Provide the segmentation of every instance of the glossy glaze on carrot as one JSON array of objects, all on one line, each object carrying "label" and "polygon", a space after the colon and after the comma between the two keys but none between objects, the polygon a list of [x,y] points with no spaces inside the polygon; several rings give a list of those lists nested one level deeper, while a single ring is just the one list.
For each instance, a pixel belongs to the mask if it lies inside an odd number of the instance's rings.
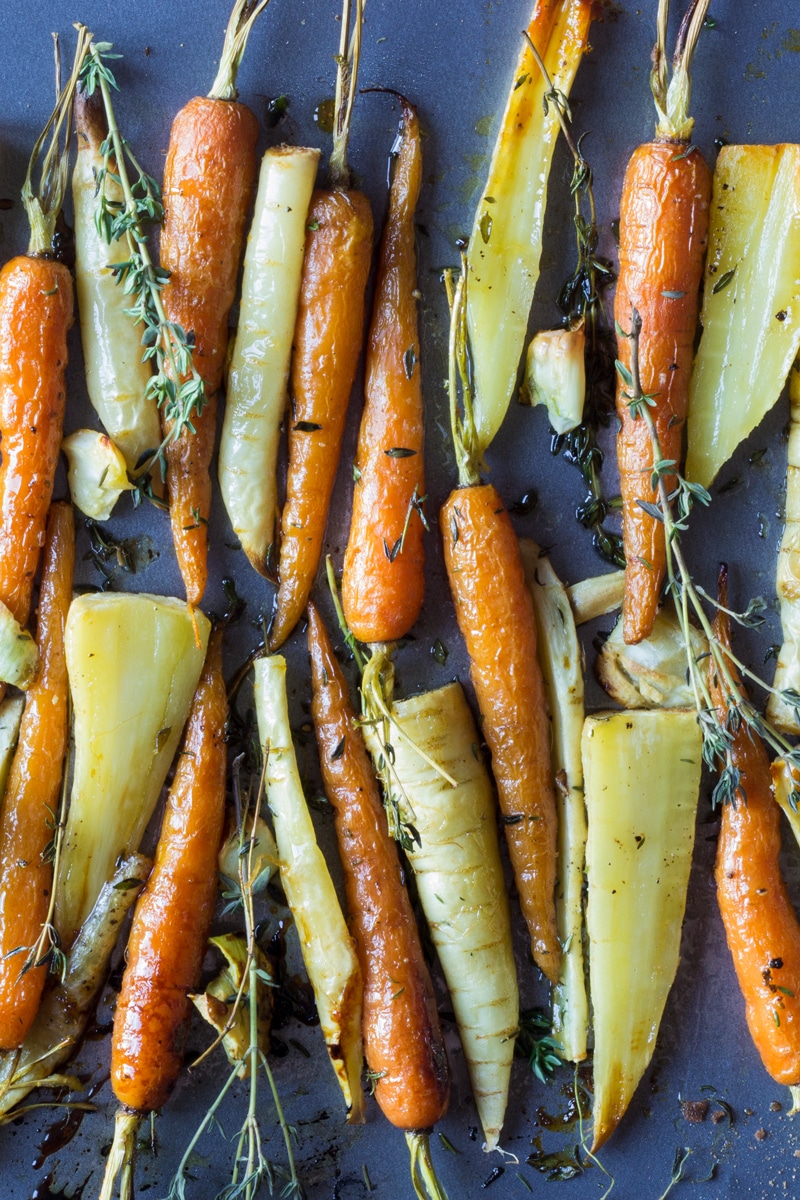
[{"label": "glossy glaze on carrot", "polygon": [[170,790],[153,871],[136,908],[127,951],[127,964],[115,1015],[112,1048],[111,1078],[115,1095],[122,1105],[140,1114],[157,1110],[167,1101],[183,1063],[183,1041],[191,1005],[187,994],[197,985],[218,890],[217,863],[224,822],[226,757],[225,736],[227,701],[222,669],[221,630],[212,635],[204,669],[195,695],[174,780]]},{"label": "glossy glaze on carrot", "polygon": [[446,1112],[449,1094],[449,1070],[431,982],[405,886],[395,843],[391,838],[372,767],[350,700],[348,689],[317,610],[310,604],[308,633],[312,667],[312,711],[326,793],[334,809],[337,836],[344,872],[349,914],[364,982],[363,1017],[364,1050],[369,1069],[376,1075],[375,1096],[388,1119],[403,1130],[425,1129],[436,1123]]},{"label": "glossy glaze on carrot", "polygon": [[364,410],[359,433],[350,533],[344,559],[342,597],[347,624],[359,642],[393,642],[407,633],[420,613],[424,592],[423,522],[417,506],[424,496],[423,421],[417,306],[417,289],[414,216],[421,184],[422,164],[419,124],[414,109],[402,98],[402,139],[391,187],[389,212],[382,239],[374,305],[368,343]]},{"label": "glossy glaze on carrot", "polygon": [[66,396],[67,334],[73,322],[73,283],[68,267],[47,257],[23,256],[12,259],[0,272],[0,439],[3,445],[0,460],[0,598],[23,627],[28,621],[33,583],[45,535],[61,441]]},{"label": "glossy glaze on carrot", "polygon": [[536,629],[531,597],[527,588],[517,538],[498,493],[491,484],[459,488],[450,495],[440,514],[446,565],[458,623],[471,659],[470,672],[482,717],[482,733],[491,751],[492,765],[512,865],[536,963],[554,983],[558,978],[561,950],[557,935],[554,894],[556,871],[557,820],[550,755],[550,729],[541,670],[536,657]]},{"label": "glossy glaze on carrot", "polygon": [[27,693],[17,747],[8,778],[0,820],[0,1049],[15,1049],[22,1044],[37,1014],[48,967],[44,966],[20,973],[40,935],[48,914],[53,880],[52,861],[45,861],[44,852],[54,836],[54,815],[58,810],[68,730],[68,684],[64,645],[64,630],[72,593],[75,546],[73,511],[69,504],[57,503],[50,508],[38,611],[37,641],[39,652],[38,674]]},{"label": "glossy glaze on carrot", "polygon": [[364,193],[343,188],[315,192],[310,210],[292,366],[286,498],[282,513],[278,589],[274,622],[270,634],[270,649],[277,649],[296,626],[308,599],[319,563],[329,506],[338,466],[348,406],[363,339],[365,292],[371,261],[373,226],[371,210]]},{"label": "glossy glaze on carrot", "polygon": [[196,433],[186,429],[167,449],[167,481],[173,538],[190,605],[200,604],[207,580],[207,526],[211,502],[210,463],[214,447],[217,393],[222,382],[228,339],[228,316],[234,299],[247,219],[257,169],[256,148],[258,121],[248,106],[232,101],[196,96],[179,112],[173,123],[165,168],[163,194],[165,216],[160,245],[160,264],[171,274],[161,293],[167,317],[194,337],[194,364],[206,387],[206,406],[193,421]]},{"label": "glossy glaze on carrot", "polygon": [[[639,364],[642,393],[656,398],[652,413],[663,457],[681,463],[691,367],[699,306],[699,290],[707,239],[711,173],[699,151],[679,142],[664,140],[639,146],[628,165],[622,192],[619,231],[619,272],[615,302],[615,319],[628,333],[634,307],[643,321],[639,344]],[[625,642],[637,643],[651,633],[666,568],[663,524],[642,509],[640,501],[654,505],[658,498],[651,479],[654,457],[650,432],[645,420],[630,413],[624,380],[617,380],[617,410],[621,423],[617,444],[623,512],[623,540],[626,559],[625,599],[623,609]],[[630,369],[630,341],[619,338],[619,359]]]},{"label": "glossy glaze on carrot", "polygon": [[[762,740],[742,721],[732,740],[732,761],[741,776],[741,786],[734,802],[723,804],[715,870],[719,908],[745,1005],[748,1028],[766,1069],[777,1082],[791,1086],[800,1084],[800,924],[788,895],[778,862],[781,846],[780,809],[773,795],[769,759]],[[710,689],[724,723],[727,714],[725,681],[710,669]],[[715,635],[724,646],[730,649],[730,619],[719,610],[715,622]]]}]

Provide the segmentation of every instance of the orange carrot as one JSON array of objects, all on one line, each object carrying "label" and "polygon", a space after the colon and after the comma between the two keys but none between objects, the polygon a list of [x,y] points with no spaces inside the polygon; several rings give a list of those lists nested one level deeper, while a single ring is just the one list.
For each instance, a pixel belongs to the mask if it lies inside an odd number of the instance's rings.
[{"label": "orange carrot", "polygon": [[401,96],[402,139],[390,194],[389,213],[382,240],[374,306],[368,344],[364,409],[359,434],[351,527],[344,560],[342,591],[346,622],[357,640],[367,643],[392,642],[407,634],[420,612],[424,592],[424,567],[422,502],[424,498],[423,426],[416,297],[416,268],[414,214],[420,188],[422,166],[419,126],[414,108]]},{"label": "orange carrot", "polygon": [[191,1005],[188,994],[198,983],[217,894],[217,863],[224,822],[226,757],[225,738],[227,703],[222,668],[222,632],[214,631],[188,720],[182,750],[168,800],[152,874],[136,906],[127,952],[127,963],[115,1014],[112,1044],[111,1080],[114,1092],[121,1105],[102,1195],[109,1196],[118,1170],[130,1171],[135,1133],[142,1115],[159,1109],[168,1099],[182,1065],[183,1040]]},{"label": "orange carrot", "polygon": [[[780,872],[779,855],[781,846],[780,809],[772,793],[769,759],[763,742],[743,720],[734,731],[727,719],[727,700],[725,682],[713,667],[709,671],[712,697],[724,727],[732,730],[731,764],[740,772],[740,783],[734,799],[723,805],[716,863],[717,897],[729,947],[744,1000],[749,1030],[764,1064],[772,1078],[793,1088],[800,1084],[800,926]],[[725,648],[730,650],[730,620],[728,614],[718,609],[713,632]],[[720,604],[727,604],[727,575],[723,568],[720,574]]]},{"label": "orange carrot", "polygon": [[[248,0],[237,0],[228,25],[220,69],[209,97],[194,97],[178,114],[173,122],[165,167],[163,194],[165,216],[160,245],[161,266],[171,274],[161,293],[167,317],[194,338],[194,364],[206,387],[206,403],[192,420],[195,432],[185,427],[167,447],[167,481],[173,537],[189,604],[200,604],[207,580],[207,532],[211,501],[210,463],[215,439],[217,393],[221,385],[228,338],[228,317],[234,298],[249,206],[256,176],[258,121],[249,107],[236,102],[235,80],[251,26],[267,0],[253,6]],[[164,421],[165,436],[171,432],[172,422]]]},{"label": "orange carrot", "polygon": [[389,834],[387,820],[363,737],[357,725],[346,683],[317,610],[312,603],[308,606],[308,635],[312,669],[312,712],[326,794],[333,807],[351,924],[364,983],[362,1020],[365,1058],[375,1081],[375,1097],[390,1122],[405,1131],[412,1156],[412,1179],[419,1175],[433,1197],[440,1194],[429,1156],[428,1131],[446,1113],[449,1097],[450,1074],[432,987],[394,841]]},{"label": "orange carrot", "polygon": [[53,870],[46,848],[53,837],[68,730],[68,684],[64,646],[64,628],[71,599],[75,548],[73,511],[68,504],[58,503],[50,508],[39,602],[37,640],[39,652],[39,673],[27,693],[17,747],[6,788],[0,820],[0,1049],[13,1049],[21,1046],[37,1014],[48,967],[35,965],[47,958],[51,943],[45,927],[49,920]]},{"label": "orange carrot", "polygon": [[[665,40],[667,0],[660,0],[658,35],[651,84],[659,117],[655,141],[638,147],[630,161],[623,184],[619,228],[619,272],[615,302],[615,318],[626,333],[635,308],[643,319],[639,355],[641,391],[653,400],[652,414],[664,459],[680,463],[704,254],[706,249],[711,173],[700,152],[689,141],[694,121],[689,116],[689,68],[694,47],[708,7],[708,0],[692,0],[678,37],[673,78],[668,99]],[[621,424],[617,445],[620,475],[626,572],[623,612],[625,643],[636,644],[651,633],[666,567],[663,524],[641,506],[657,504],[657,492],[653,485],[653,445],[647,425],[630,407],[625,375],[630,369],[630,342],[620,336],[618,353],[622,368],[617,387],[617,409]]]},{"label": "orange carrot", "polygon": [[553,982],[557,981],[561,954],[556,925],[554,891],[555,887],[557,820],[550,755],[550,730],[541,671],[536,656],[536,629],[531,597],[527,588],[517,538],[498,493],[491,484],[478,484],[454,490],[442,508],[440,518],[446,565],[458,623],[471,659],[470,671],[483,721],[482,732],[490,749],[509,852],[536,963]]},{"label": "orange carrot", "polygon": [[[62,127],[71,128],[73,96],[90,35],[81,28],[72,73],[31,156],[22,196],[31,232],[28,254],[9,261],[0,273],[0,439],[3,445],[0,466],[0,598],[22,626],[28,621],[33,583],[44,537],[61,441],[65,402],[65,373],[67,361],[67,334],[73,322],[73,284],[68,268],[53,259],[55,228],[66,188],[67,172],[61,169],[69,150],[69,135],[63,148],[58,146]],[[52,137],[36,193],[31,178],[48,133]]]},{"label": "orange carrot", "polygon": [[326,793],[334,809],[337,837],[345,874],[345,887],[353,932],[364,981],[363,1027],[365,1054],[370,1070],[376,1074],[375,1096],[389,1121],[407,1131],[431,1126],[445,1114],[449,1092],[449,1071],[431,984],[409,899],[404,885],[396,845],[391,838],[371,763],[350,702],[347,685],[331,648],[326,629],[313,603],[308,606],[308,636],[312,667],[312,711]]},{"label": "orange carrot", "polygon": [[339,463],[341,443],[363,338],[365,292],[371,261],[373,222],[369,202],[363,193],[351,188],[346,153],[352,104],[357,78],[362,12],[361,0],[357,0],[350,57],[345,59],[351,0],[344,0],[337,89],[337,116],[331,165],[332,189],[315,191],[308,216],[305,254],[294,343],[291,384],[292,418],[289,425],[286,497],[282,513],[278,589],[269,647],[274,652],[292,631],[305,607],[318,568],[332,491]]}]

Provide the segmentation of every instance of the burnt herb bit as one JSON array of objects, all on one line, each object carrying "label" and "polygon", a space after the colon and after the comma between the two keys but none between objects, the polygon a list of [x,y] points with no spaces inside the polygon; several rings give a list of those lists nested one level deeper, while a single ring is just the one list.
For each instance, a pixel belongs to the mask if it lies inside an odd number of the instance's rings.
[{"label": "burnt herb bit", "polygon": [[553,1076],[556,1070],[563,1065],[561,1044],[551,1035],[551,1018],[540,1008],[531,1008],[520,1013],[519,1028],[515,1048],[517,1056],[528,1059],[533,1072],[542,1082],[547,1083]]},{"label": "burnt herb bit", "polygon": [[437,638],[431,648],[431,654],[438,665],[445,666],[448,656],[448,652],[441,640]]}]

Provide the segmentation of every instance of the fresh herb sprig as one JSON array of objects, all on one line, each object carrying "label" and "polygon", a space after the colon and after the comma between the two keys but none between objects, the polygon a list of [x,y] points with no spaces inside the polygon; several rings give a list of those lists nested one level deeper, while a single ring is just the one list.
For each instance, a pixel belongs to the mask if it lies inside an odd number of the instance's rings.
[{"label": "fresh herb sprig", "polygon": [[[721,769],[712,796],[712,803],[736,803],[747,798],[740,774],[733,761],[732,749],[735,733],[743,723],[796,770],[800,770],[800,746],[794,746],[761,714],[740,686],[737,674],[752,681],[765,691],[776,692],[717,639],[702,600],[719,606],[693,579],[681,547],[681,534],[687,529],[690,512],[696,503],[706,506],[712,501],[708,491],[699,485],[686,480],[678,473],[676,461],[664,458],[652,412],[656,397],[642,392],[639,370],[639,345],[642,322],[637,310],[633,309],[630,332],[617,325],[617,334],[630,340],[630,368],[617,361],[617,371],[626,390],[622,393],[634,418],[646,421],[654,457],[650,484],[657,494],[657,503],[639,500],[639,507],[664,525],[668,592],[673,600],[683,637],[687,660],[688,678],[693,691],[703,740],[703,759],[711,770]],[[709,688],[707,654],[696,657],[692,650],[691,619],[697,620],[707,640],[711,662],[723,685],[727,701],[727,714],[723,717],[713,702]],[[754,628],[762,621],[763,599],[752,600],[743,614],[724,608],[725,612],[740,624]],[[791,691],[777,692],[785,702],[800,711],[800,695]]]},{"label": "fresh herb sprig", "polygon": [[561,453],[579,469],[589,489],[588,495],[576,512],[580,523],[592,533],[594,547],[605,560],[621,568],[625,563],[621,535],[604,527],[612,503],[606,498],[600,474],[605,456],[598,443],[598,431],[607,425],[614,408],[614,364],[613,341],[602,304],[602,292],[613,282],[614,276],[608,264],[598,256],[598,233],[592,169],[583,152],[584,132],[576,141],[571,134],[572,114],[566,95],[554,86],[540,54],[526,32],[526,38],[547,87],[543,102],[546,114],[553,105],[574,164],[570,190],[574,203],[574,221],[577,255],[575,268],[558,295],[557,304],[566,329],[584,323],[587,335],[585,363],[586,389],[583,420],[575,429],[565,434],[552,434],[551,449],[554,454]]},{"label": "fresh herb sprig", "polygon": [[528,1060],[533,1072],[541,1082],[546,1083],[552,1079],[557,1069],[563,1066],[563,1048],[560,1042],[552,1036],[551,1018],[540,1009],[533,1008],[520,1013],[519,1026],[515,1047],[516,1054]]},{"label": "fresh herb sprig", "polygon": [[[243,912],[247,956],[240,988],[235,998],[227,1027],[232,1027],[237,1011],[246,1004],[249,1017],[249,1043],[242,1059],[236,1062],[184,1152],[172,1181],[166,1200],[187,1200],[187,1183],[192,1182],[191,1163],[201,1137],[216,1122],[219,1109],[236,1080],[240,1079],[243,1065],[249,1066],[248,1110],[237,1137],[234,1164],[230,1183],[217,1194],[214,1200],[254,1200],[264,1184],[272,1195],[278,1186],[283,1200],[305,1200],[305,1192],[297,1173],[293,1149],[296,1130],[287,1123],[269,1061],[259,1045],[259,988],[275,985],[258,966],[254,896],[260,882],[255,867],[256,828],[263,804],[265,771],[262,767],[257,789],[241,787],[240,773],[244,759],[241,755],[232,765],[232,787],[239,841],[237,897]],[[258,1115],[260,1070],[266,1075],[285,1146],[288,1169],[275,1166],[265,1155]],[[221,1033],[197,1062],[205,1058],[223,1038]]]},{"label": "fresh herb sprig", "polygon": [[[111,92],[119,89],[108,61],[120,58],[109,42],[91,43],[80,74],[81,87],[88,97],[100,92],[109,132],[101,148],[104,162],[97,176],[96,228],[106,242],[127,240],[129,259],[111,266],[116,280],[133,302],[127,311],[135,322],[142,325],[143,359],[154,359],[157,369],[148,384],[147,395],[157,403],[168,430],[161,444],[134,472],[135,479],[144,479],[157,465],[165,477],[167,447],[185,433],[195,434],[194,419],[201,415],[207,399],[204,383],[193,361],[193,338],[166,316],[160,293],[170,274],[153,262],[148,243],[148,230],[164,218],[159,185],[141,166],[118,127]],[[123,200],[111,198],[107,186],[109,180],[122,188]],[[129,165],[135,174],[132,182]]]}]

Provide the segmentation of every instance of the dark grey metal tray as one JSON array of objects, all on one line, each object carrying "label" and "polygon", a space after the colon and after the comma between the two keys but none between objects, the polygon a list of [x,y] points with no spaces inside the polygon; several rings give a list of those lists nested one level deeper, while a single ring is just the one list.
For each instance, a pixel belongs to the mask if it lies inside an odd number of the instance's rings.
[{"label": "dark grey metal tray", "polygon": [[[788,1092],[768,1079],[753,1048],[716,908],[712,870],[717,823],[705,796],[701,806],[680,970],[666,1010],[655,1057],[621,1126],[601,1155],[619,1196],[657,1200],[667,1188],[677,1147],[692,1148],[679,1190],[702,1198],[800,1196],[800,1126],[787,1118]],[[451,5],[421,0],[368,0],[361,83],[396,87],[418,106],[425,135],[425,182],[419,211],[422,360],[426,393],[429,510],[436,514],[454,479],[444,395],[446,315],[439,270],[457,261],[456,238],[468,232],[531,0],[467,0]],[[78,18],[120,51],[118,114],[143,163],[159,178],[173,114],[190,96],[210,89],[228,14],[228,0],[85,0],[79,8],[62,0],[4,1],[0,15],[2,119],[0,123],[0,197],[15,200],[1,215],[0,245],[4,259],[24,250],[27,238],[18,197],[30,148],[45,120],[53,95],[50,32],[58,29],[67,55],[74,41],[70,22]],[[703,33],[695,64],[696,141],[713,161],[715,140],[779,142],[799,138],[800,36],[784,3],[713,0],[716,27]],[[377,1197],[410,1196],[405,1145],[371,1102],[367,1126],[349,1130],[317,1029],[298,1026],[281,1031],[290,1053],[273,1064],[289,1120],[298,1125],[298,1163],[310,1200],[354,1200],[368,1194],[363,1166]],[[657,5],[649,0],[639,8],[611,4],[591,32],[592,52],[581,67],[572,96],[576,126],[586,130],[607,254],[626,160],[635,145],[651,136],[654,120],[647,79]],[[734,605],[759,592],[772,602],[785,456],[786,402],[777,407],[722,473],[712,508],[693,517],[689,551],[707,587],[719,557],[731,562]],[[457,1154],[434,1141],[435,1158],[451,1197],[524,1197],[546,1182],[526,1161],[538,1144],[549,1150],[576,1144],[577,1129],[552,1132],[567,1109],[573,1081],[567,1069],[547,1088],[519,1061],[515,1066],[503,1146],[520,1160],[483,1156],[456,1031],[446,1023],[454,1080],[450,1113],[440,1126]],[[289,95],[288,116],[263,138],[329,146],[313,118],[316,105],[332,95],[339,0],[274,0],[255,28],[240,77],[242,95],[263,121],[269,96]],[[555,569],[569,582],[606,569],[573,514],[584,493],[576,470],[551,455],[544,413],[514,406],[489,455],[493,478],[508,503],[535,488],[539,504],[517,522],[519,531],[549,546]],[[0,1132],[1,1194],[9,1200],[40,1200],[53,1194],[95,1196],[112,1128],[113,1098],[106,1084],[68,1145],[54,1127],[59,1115],[42,1109]],[[399,686],[406,692],[468,674],[465,656],[454,622],[436,532],[428,540],[428,593],[422,618],[398,658]],[[163,1197],[179,1156],[224,1074],[219,1056],[182,1081],[156,1124],[158,1154],[141,1153],[138,1175],[141,1196]],[[228,641],[226,663],[231,672],[256,642],[258,613],[269,608],[271,592],[235,550],[216,498],[207,607],[223,610],[222,579],[231,575],[248,603],[248,615]],[[538,327],[555,323],[554,298],[571,261],[570,163],[562,145],[552,174],[543,265],[532,321]],[[386,95],[358,100],[350,158],[380,221],[385,210],[387,155],[396,130],[397,108]],[[153,564],[135,576],[117,576],[119,587],[182,594],[167,524],[160,512],[124,510],[110,523],[115,536],[148,535],[157,554]],[[301,766],[313,779],[316,750],[301,728],[307,721],[308,669],[301,632],[287,646]],[[227,1181],[233,1146],[213,1131],[202,1142],[189,1195],[210,1200]],[[86,400],[77,330],[72,334],[67,427],[94,423]],[[348,526],[350,471],[344,469],[335,492],[329,547],[339,562]],[[731,1105],[733,1121],[688,1123],[680,1101],[716,1097]],[[740,648],[757,670],[780,631],[772,607],[765,631],[743,636]],[[527,958],[518,921],[519,970],[524,1004],[545,1003],[547,992]],[[87,1041],[77,1060],[94,1085],[107,1073],[108,1038]],[[610,1180],[593,1166],[563,1187],[574,1200],[604,1195]],[[235,1093],[221,1116],[230,1134],[240,1122],[245,1095]],[[785,867],[800,901],[797,849],[787,844]],[[353,457],[359,403],[354,405],[342,463]],[[330,818],[319,817],[320,838],[335,861]],[[96,571],[79,553],[81,582],[98,582]],[[437,637],[449,650],[445,666],[430,655]],[[281,1140],[273,1132],[268,1151],[281,1160]],[[265,1097],[262,1128],[275,1128]],[[191,1045],[201,1048],[206,1033],[197,1028]],[[603,696],[590,687],[587,699],[597,707]],[[749,457],[766,448],[757,466]]]}]

